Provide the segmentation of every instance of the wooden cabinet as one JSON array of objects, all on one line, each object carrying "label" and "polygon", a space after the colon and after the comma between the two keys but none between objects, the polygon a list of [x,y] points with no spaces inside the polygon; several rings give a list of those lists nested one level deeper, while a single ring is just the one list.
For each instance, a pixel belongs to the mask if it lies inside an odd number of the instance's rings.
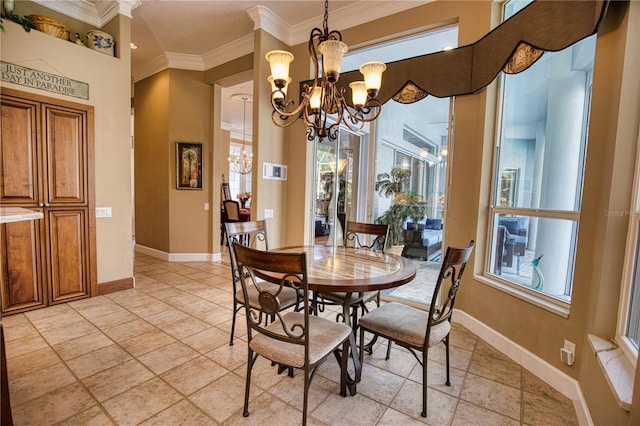
[{"label": "wooden cabinet", "polygon": [[91,173],[93,169],[92,151],[93,107],[3,89],[1,105],[2,130],[0,152],[0,204],[7,206],[17,206],[44,212],[44,219],[38,221],[3,224],[0,240],[2,256],[0,289],[2,293],[2,313],[6,314],[24,311],[90,296],[95,290],[95,222]]}]

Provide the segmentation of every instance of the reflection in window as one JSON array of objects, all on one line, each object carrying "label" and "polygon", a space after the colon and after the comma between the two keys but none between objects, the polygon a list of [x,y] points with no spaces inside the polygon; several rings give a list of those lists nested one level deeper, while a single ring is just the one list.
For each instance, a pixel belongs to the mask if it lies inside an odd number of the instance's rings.
[{"label": "reflection in window", "polygon": [[499,206],[513,207],[516,205],[517,195],[517,188],[519,180],[518,177],[519,169],[504,168],[501,173],[500,193],[499,202]]},{"label": "reflection in window", "polygon": [[[236,199],[239,193],[247,192],[251,193],[251,173],[244,175],[242,175],[233,171],[229,167],[229,186],[232,198],[232,199]],[[230,156],[241,155],[242,145],[237,143],[232,142],[230,143],[229,152]],[[250,156],[252,152],[252,148],[251,145],[245,145],[246,156]]]},{"label": "reflection in window", "polygon": [[[496,144],[496,163],[493,190],[490,227],[491,241],[491,257],[488,262],[489,273],[508,283],[515,284],[564,302],[570,302],[577,232],[579,222],[593,64],[595,53],[595,35],[559,52],[547,52],[532,66],[522,73],[502,76],[500,129]],[[506,4],[515,12],[518,2],[512,1]]]}]

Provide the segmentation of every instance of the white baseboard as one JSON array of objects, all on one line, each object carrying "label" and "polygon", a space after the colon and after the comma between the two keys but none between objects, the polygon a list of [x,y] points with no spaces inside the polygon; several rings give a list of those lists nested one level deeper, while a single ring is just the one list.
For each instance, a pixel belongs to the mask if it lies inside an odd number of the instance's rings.
[{"label": "white baseboard", "polygon": [[580,426],[594,426],[583,394],[578,381],[569,376],[521,346],[502,335],[461,310],[455,309],[452,320],[459,323],[479,337],[522,366],[526,366],[526,369],[561,393],[573,401]]},{"label": "white baseboard", "polygon": [[144,254],[169,262],[219,262],[221,259],[221,253],[169,253],[162,251],[137,244],[135,246],[135,251]]}]

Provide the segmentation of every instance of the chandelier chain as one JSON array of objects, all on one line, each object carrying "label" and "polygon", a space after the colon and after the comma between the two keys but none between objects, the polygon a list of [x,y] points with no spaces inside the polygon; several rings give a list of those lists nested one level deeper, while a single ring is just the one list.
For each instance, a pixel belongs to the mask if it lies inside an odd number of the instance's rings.
[{"label": "chandelier chain", "polygon": [[329,35],[328,34],[328,0],[325,0],[325,6],[323,24],[323,28],[325,36]]},{"label": "chandelier chain", "polygon": [[242,97],[236,95],[238,100],[242,100],[243,104],[243,131],[241,152],[233,157],[235,158],[229,157],[229,164],[232,171],[241,175],[245,175],[251,173],[252,169],[252,155],[247,155],[246,150],[246,105],[249,100],[249,95],[242,95]]}]

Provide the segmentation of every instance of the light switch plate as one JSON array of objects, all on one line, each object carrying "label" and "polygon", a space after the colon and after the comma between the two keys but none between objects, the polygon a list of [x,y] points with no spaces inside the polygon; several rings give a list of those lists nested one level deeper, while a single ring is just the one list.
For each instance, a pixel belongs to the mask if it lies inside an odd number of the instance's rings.
[{"label": "light switch plate", "polygon": [[96,207],[96,218],[112,217],[112,208],[110,207]]}]

